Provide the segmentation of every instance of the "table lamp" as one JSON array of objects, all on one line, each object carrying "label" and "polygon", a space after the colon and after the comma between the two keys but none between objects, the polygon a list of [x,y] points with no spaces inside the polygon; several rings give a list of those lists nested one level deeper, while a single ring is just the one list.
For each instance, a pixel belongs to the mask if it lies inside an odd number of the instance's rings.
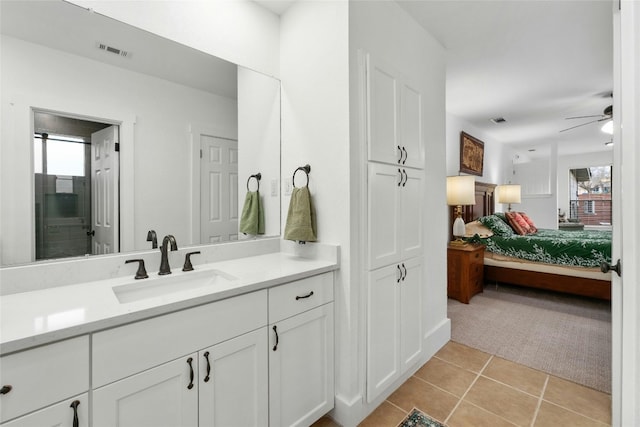
[{"label": "table lamp", "polygon": [[459,245],[463,245],[467,244],[462,238],[465,234],[465,224],[462,215],[462,205],[475,205],[475,176],[451,176],[447,178],[447,204],[450,206],[456,206],[456,217],[453,223],[453,233],[454,239],[450,244]]}]

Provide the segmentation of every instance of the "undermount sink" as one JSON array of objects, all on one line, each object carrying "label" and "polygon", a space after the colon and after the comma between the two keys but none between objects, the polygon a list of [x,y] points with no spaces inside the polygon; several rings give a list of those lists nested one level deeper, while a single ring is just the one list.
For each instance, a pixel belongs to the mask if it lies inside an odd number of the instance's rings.
[{"label": "undermount sink", "polygon": [[161,276],[140,280],[136,280],[126,284],[112,287],[112,290],[120,303],[128,303],[155,297],[168,295],[194,289],[205,288],[223,287],[238,279],[237,278],[219,270],[202,270],[191,272],[174,274],[165,276]]}]

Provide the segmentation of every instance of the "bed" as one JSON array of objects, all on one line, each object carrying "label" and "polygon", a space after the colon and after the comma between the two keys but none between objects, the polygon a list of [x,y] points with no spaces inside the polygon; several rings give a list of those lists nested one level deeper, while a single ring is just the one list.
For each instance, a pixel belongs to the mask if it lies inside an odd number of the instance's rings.
[{"label": "bed", "polygon": [[[484,273],[485,283],[505,283],[543,289],[608,300],[611,298],[611,273],[602,273],[599,268],[600,262],[611,262],[611,232],[593,231],[538,230],[535,234],[503,236],[497,233],[490,237],[477,232],[471,225],[489,217],[495,222],[493,192],[495,185],[483,183],[476,183],[476,205],[468,207],[464,214],[465,223],[469,224],[467,240],[485,245]],[[508,224],[503,215],[497,212],[498,218]]]}]

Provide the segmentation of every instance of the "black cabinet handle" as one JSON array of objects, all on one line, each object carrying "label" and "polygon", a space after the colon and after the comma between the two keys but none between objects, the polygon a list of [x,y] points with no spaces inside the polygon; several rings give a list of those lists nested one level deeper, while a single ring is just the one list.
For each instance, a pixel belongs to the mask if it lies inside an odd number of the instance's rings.
[{"label": "black cabinet handle", "polygon": [[402,278],[402,281],[404,281],[407,275],[407,271],[406,267],[404,263],[402,263],[402,268],[404,271]]},{"label": "black cabinet handle", "polygon": [[400,176],[400,179],[397,185],[399,187],[401,186],[403,179],[403,177],[402,172],[400,168],[398,168],[398,172]]},{"label": "black cabinet handle", "polygon": [[77,407],[79,406],[80,402],[79,400],[75,400],[71,403],[70,407],[73,409],[73,427],[79,427],[79,423]]},{"label": "black cabinet handle", "polygon": [[296,300],[309,298],[310,297],[314,295],[314,293],[312,290],[309,294],[302,296],[296,296],[295,298]]},{"label": "black cabinet handle", "polygon": [[400,164],[402,161],[403,154],[402,149],[398,144],[397,148],[399,152],[399,158],[397,163]]},{"label": "black cabinet handle", "polygon": [[8,393],[12,390],[12,386],[10,385],[3,385],[0,389],[0,394],[3,395]]},{"label": "black cabinet handle", "polygon": [[273,328],[272,328],[275,334],[275,338],[276,340],[275,344],[273,348],[273,351],[276,351],[279,343],[279,338],[276,325],[274,325]]},{"label": "black cabinet handle", "polygon": [[402,150],[404,153],[404,160],[402,162],[403,166],[404,165],[408,157],[408,154],[404,146],[403,145]]},{"label": "black cabinet handle", "polygon": [[189,390],[193,388],[194,384],[193,385],[194,376],[194,372],[192,364],[193,360],[193,358],[189,357],[187,360],[188,365],[189,363],[190,373],[190,382],[187,388],[189,389]]},{"label": "black cabinet handle", "polygon": [[402,170],[402,171],[404,175],[404,182],[402,184],[403,187],[405,187],[408,180],[408,174],[407,174],[405,169]]},{"label": "black cabinet handle", "polygon": [[208,382],[210,379],[210,372],[211,368],[209,359],[209,355],[210,353],[208,351],[204,353],[204,357],[206,361],[207,366],[206,369],[206,375],[204,379],[204,382]]},{"label": "black cabinet handle", "polygon": [[87,231],[86,234],[88,236],[95,236],[95,230],[91,230],[93,231]]},{"label": "black cabinet handle", "polygon": [[402,278],[402,271],[399,264],[398,266],[397,264],[397,269],[399,273],[399,276],[397,278],[397,283],[401,283],[400,282]]}]

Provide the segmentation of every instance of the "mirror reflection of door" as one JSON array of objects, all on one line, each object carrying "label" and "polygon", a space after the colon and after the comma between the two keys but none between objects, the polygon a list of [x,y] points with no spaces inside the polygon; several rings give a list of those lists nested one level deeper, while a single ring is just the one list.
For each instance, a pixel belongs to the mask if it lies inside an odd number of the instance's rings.
[{"label": "mirror reflection of door", "polygon": [[[71,257],[89,254],[111,253],[118,249],[117,219],[118,205],[118,162],[115,150],[118,136],[118,126],[57,115],[34,110],[34,174],[35,256],[36,260]],[[93,146],[91,134],[96,134],[100,143]],[[96,150],[101,160],[96,163]]]},{"label": "mirror reflection of door", "polygon": [[213,243],[234,240],[238,240],[238,144],[236,140],[221,138],[200,133],[201,160],[200,165],[201,184],[200,216],[201,222],[200,227],[201,243]]}]

